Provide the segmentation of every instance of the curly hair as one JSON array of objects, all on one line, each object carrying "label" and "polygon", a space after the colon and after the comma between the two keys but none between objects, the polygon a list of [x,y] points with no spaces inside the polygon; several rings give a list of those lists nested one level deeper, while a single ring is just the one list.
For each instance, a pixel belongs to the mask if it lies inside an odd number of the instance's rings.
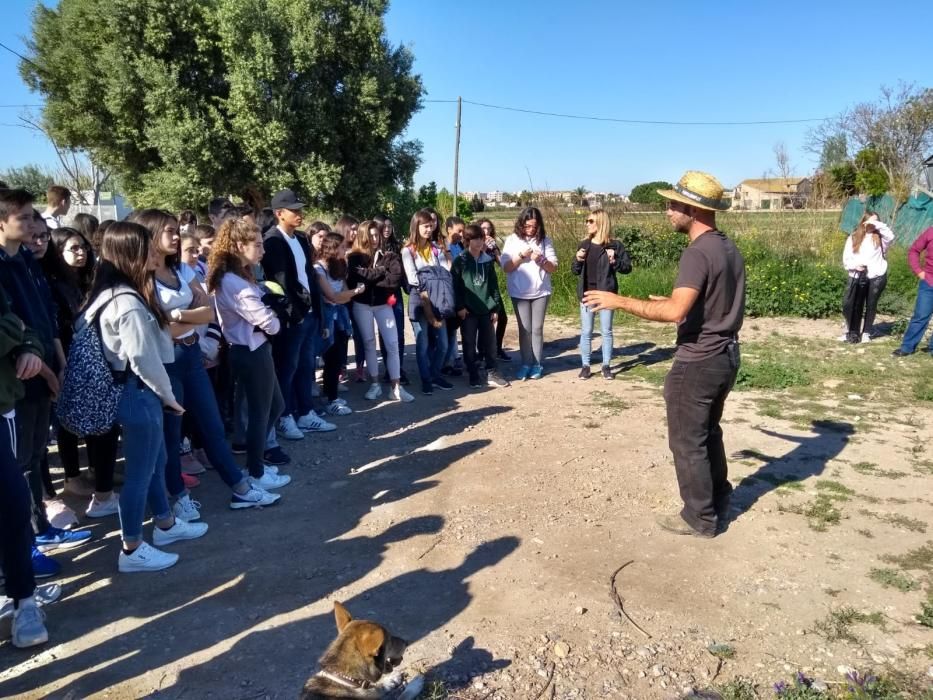
[{"label": "curly hair", "polygon": [[230,272],[255,284],[255,276],[251,268],[242,263],[238,246],[253,242],[259,230],[258,226],[240,218],[236,219],[230,218],[223,222],[216,234],[212,245],[208,261],[207,291],[212,293],[219,289],[221,281],[224,275]]}]

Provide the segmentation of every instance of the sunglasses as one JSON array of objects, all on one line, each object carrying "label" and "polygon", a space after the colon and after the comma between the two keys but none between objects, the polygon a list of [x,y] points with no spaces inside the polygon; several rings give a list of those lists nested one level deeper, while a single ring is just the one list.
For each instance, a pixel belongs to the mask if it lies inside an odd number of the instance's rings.
[{"label": "sunglasses", "polygon": [[587,224],[592,224],[596,223],[595,219],[589,218],[585,220],[586,225]]}]

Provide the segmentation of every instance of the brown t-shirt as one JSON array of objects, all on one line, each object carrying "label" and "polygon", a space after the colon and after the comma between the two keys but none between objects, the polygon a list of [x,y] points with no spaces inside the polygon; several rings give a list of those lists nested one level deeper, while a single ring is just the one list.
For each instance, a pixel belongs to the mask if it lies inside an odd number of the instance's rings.
[{"label": "brown t-shirt", "polygon": [[711,230],[699,236],[685,249],[680,260],[677,279],[674,286],[699,290],[699,296],[683,322],[678,325],[676,359],[683,361],[700,361],[721,353],[732,339],[736,338],[744,320],[745,296],[745,270],[744,259],[733,242],[718,230]]}]

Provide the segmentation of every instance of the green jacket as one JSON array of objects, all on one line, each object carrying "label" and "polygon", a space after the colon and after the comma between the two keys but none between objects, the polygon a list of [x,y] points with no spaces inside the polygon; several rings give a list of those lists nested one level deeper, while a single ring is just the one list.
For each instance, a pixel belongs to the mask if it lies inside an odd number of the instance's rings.
[{"label": "green jacket", "polygon": [[23,322],[11,311],[11,307],[5,292],[0,286],[0,414],[5,414],[15,408],[15,403],[25,395],[24,383],[16,377],[16,361],[22,353],[29,352],[43,358],[43,349],[41,341],[37,335],[24,326]]},{"label": "green jacket", "polygon": [[477,260],[466,250],[454,259],[451,270],[453,281],[456,311],[464,309],[474,315],[485,315],[495,311],[501,305],[501,300],[496,271],[496,264],[493,258],[484,251]]}]

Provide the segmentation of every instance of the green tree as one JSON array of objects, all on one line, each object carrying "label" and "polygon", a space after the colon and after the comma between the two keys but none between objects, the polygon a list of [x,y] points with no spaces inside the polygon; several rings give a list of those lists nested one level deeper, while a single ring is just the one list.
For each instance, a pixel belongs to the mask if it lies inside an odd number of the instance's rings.
[{"label": "green tree", "polygon": [[832,168],[845,164],[849,161],[846,135],[843,133],[838,133],[827,137],[822,144],[819,169],[824,172],[830,172]]},{"label": "green tree", "polygon": [[857,172],[853,161],[845,161],[831,167],[828,171],[831,188],[833,194],[839,197],[846,197],[854,195],[858,193],[858,187],[856,183]]},{"label": "green tree", "polygon": [[417,203],[418,208],[436,208],[438,192],[436,183],[433,180],[426,185],[422,185],[418,190]]},{"label": "green tree", "polygon": [[885,194],[890,189],[890,182],[887,172],[882,166],[880,154],[874,147],[863,148],[856,156],[854,164],[855,174],[855,185],[858,192],[871,196],[879,196]]},{"label": "green tree", "polygon": [[[436,200],[436,208],[439,215],[443,218],[450,217],[453,213],[453,194],[444,188],[437,193]],[[457,208],[456,215],[466,222],[472,221],[473,211],[469,202],[461,196],[457,200]]]},{"label": "green tree", "polygon": [[135,205],[201,206],[213,194],[241,191],[253,184],[265,193],[292,186],[318,208],[336,210],[371,211],[380,205],[380,194],[393,187],[408,188],[420,157],[420,143],[400,137],[420,103],[423,90],[419,76],[412,74],[412,54],[404,47],[392,47],[385,37],[384,16],[388,0],[207,0],[200,2],[149,0],[143,7],[135,0],[62,0],[54,7],[36,4],[27,60],[19,66],[25,81],[45,97],[42,125],[65,147],[86,149],[94,160],[115,171]]},{"label": "green tree", "polygon": [[585,186],[579,186],[573,190],[572,195],[572,203],[578,206],[583,205],[586,199],[587,190]]},{"label": "green tree", "polygon": [[655,181],[637,185],[631,191],[629,198],[632,203],[650,205],[660,209],[665,206],[666,200],[657,193],[657,189],[671,189],[672,185],[665,181]]},{"label": "green tree", "polygon": [[536,200],[535,194],[527,190],[523,190],[517,197],[518,204],[523,207],[532,206]]},{"label": "green tree", "polygon": [[0,174],[0,179],[12,188],[24,189],[44,200],[47,188],[55,182],[55,174],[47,169],[35,164],[28,164],[21,167],[9,169]]},{"label": "green tree", "polygon": [[474,194],[470,204],[471,209],[473,213],[482,213],[485,209],[485,204],[483,200],[476,194]]}]

